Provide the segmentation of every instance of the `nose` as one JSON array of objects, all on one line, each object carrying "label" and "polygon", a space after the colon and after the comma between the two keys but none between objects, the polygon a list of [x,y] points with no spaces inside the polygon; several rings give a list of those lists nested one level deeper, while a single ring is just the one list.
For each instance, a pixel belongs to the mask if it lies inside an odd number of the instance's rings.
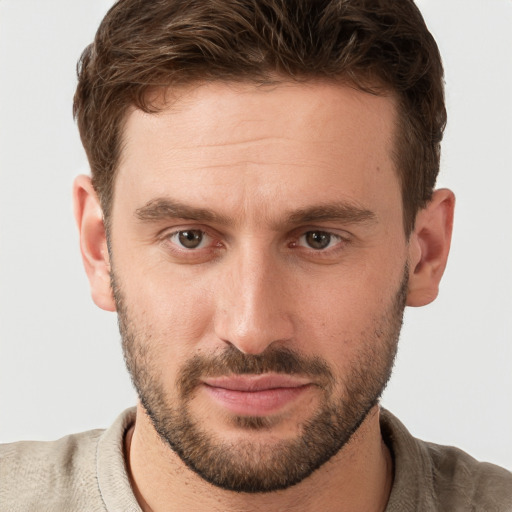
[{"label": "nose", "polygon": [[215,329],[218,338],[233,345],[242,352],[248,354],[260,354],[272,344],[277,342],[286,343],[293,338],[293,298],[290,294],[291,284],[287,278],[285,267],[270,250],[256,250],[250,247],[229,256],[223,263],[223,279],[215,293],[216,308]]}]

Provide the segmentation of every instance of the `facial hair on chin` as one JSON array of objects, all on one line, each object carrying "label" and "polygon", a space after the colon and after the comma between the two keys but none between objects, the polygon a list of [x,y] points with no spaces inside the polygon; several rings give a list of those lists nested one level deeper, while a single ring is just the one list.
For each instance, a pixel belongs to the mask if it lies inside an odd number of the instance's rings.
[{"label": "facial hair on chin", "polygon": [[[151,339],[144,332],[144,327],[135,325],[126,300],[113,270],[111,276],[126,364],[141,402],[156,431],[189,468],[210,483],[224,489],[238,492],[255,493],[269,492],[287,488],[302,481],[342,449],[378,401],[390,377],[395,358],[407,291],[408,273],[405,267],[401,285],[390,306],[375,323],[372,332],[359,342],[359,356],[346,376],[336,379],[327,362],[317,358],[310,358],[286,348],[270,346],[264,353],[257,355],[244,354],[230,344],[223,352],[210,355],[195,355],[179,370],[175,390],[166,390],[159,381],[156,362],[151,350]],[[208,429],[193,417],[189,407],[201,378],[234,374],[260,374],[269,372],[302,375],[314,378],[323,392],[318,412],[299,426],[300,435],[293,439],[279,441],[266,445],[252,440],[250,434],[245,441],[233,443],[218,441]],[[253,430],[268,429],[272,422],[271,418],[236,416],[231,420],[239,429]]]}]

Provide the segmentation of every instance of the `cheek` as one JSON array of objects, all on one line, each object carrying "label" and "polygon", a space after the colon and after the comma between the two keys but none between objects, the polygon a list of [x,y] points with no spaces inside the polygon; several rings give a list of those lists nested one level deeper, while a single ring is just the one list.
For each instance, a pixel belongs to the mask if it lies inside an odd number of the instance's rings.
[{"label": "cheek", "polygon": [[393,315],[396,296],[400,287],[402,274],[395,268],[382,269],[382,267],[369,265],[352,271],[333,276],[323,284],[315,283],[315,286],[304,286],[300,292],[303,298],[300,302],[297,319],[298,323],[297,334],[304,351],[324,358],[331,364],[341,369],[349,366],[360,356],[360,352],[376,337],[376,332],[382,329]]},{"label": "cheek", "polygon": [[[210,328],[210,319],[212,315],[212,294],[200,281],[192,283],[177,272],[170,273],[158,268],[146,268],[134,265],[134,272],[118,272],[116,267],[116,275],[120,285],[126,306],[129,321],[139,343],[147,344],[149,353],[157,365],[166,364],[174,366],[190,358],[197,348],[198,342],[205,338]],[[136,268],[144,270],[136,272]]]}]

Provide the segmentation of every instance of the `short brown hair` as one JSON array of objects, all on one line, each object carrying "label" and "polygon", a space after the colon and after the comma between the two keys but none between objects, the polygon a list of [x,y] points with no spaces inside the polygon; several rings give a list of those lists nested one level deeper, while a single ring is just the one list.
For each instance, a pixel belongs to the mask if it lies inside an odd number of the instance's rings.
[{"label": "short brown hair", "polygon": [[169,87],[203,81],[244,81],[265,82],[280,77],[286,80],[345,80],[365,91],[376,94],[390,90],[398,99],[398,124],[394,151],[395,161],[402,189],[405,231],[408,235],[413,229],[417,211],[425,206],[431,197],[439,169],[440,145],[446,121],[442,63],[437,46],[413,0],[119,0],[108,12],[97,31],[94,42],[85,49],[78,64],[78,82],[73,109],[91,168],[93,184],[101,202],[105,218],[109,216],[113,195],[115,173],[120,155],[123,123],[128,107],[134,106],[148,112],[155,111],[155,106],[149,104],[148,92],[156,87]]}]

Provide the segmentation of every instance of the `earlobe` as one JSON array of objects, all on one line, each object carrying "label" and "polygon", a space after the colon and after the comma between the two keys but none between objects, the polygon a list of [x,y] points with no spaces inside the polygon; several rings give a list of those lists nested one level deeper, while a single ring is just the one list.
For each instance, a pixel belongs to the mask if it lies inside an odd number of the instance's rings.
[{"label": "earlobe", "polygon": [[431,200],[426,207],[417,214],[415,227],[409,241],[409,283],[407,301],[407,306],[422,306],[430,303],[437,297],[441,278],[445,269],[450,248],[455,201],[455,196],[450,190],[442,189],[435,191]]},{"label": "earlobe", "polygon": [[79,232],[81,253],[84,265],[89,281],[93,300],[98,307],[108,311],[115,311],[115,303],[112,292],[110,280],[110,265],[103,214],[97,195],[94,190],[89,176],[81,175],[75,179],[73,187],[73,197],[75,218]]}]

